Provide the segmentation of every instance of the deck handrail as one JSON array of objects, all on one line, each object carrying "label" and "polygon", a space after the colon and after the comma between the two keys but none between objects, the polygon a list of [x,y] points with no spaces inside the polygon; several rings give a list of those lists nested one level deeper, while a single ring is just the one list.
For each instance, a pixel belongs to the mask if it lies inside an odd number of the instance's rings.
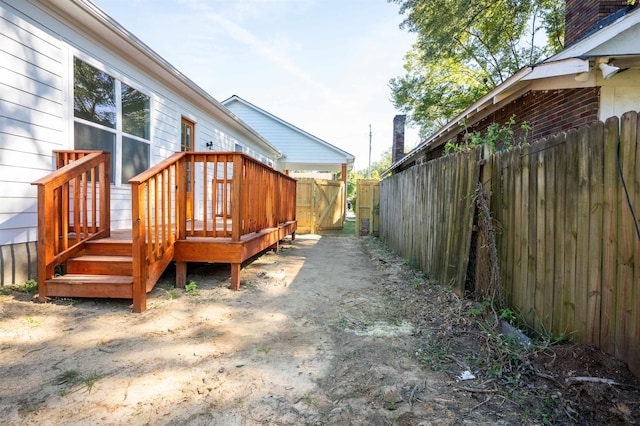
[{"label": "deck handrail", "polygon": [[155,283],[173,257],[173,248],[176,240],[185,236],[179,225],[185,215],[179,206],[184,192],[184,161],[185,153],[176,153],[166,159],[129,180],[131,186],[132,202],[132,255],[133,277],[133,312],[143,312],[146,308],[146,300],[147,286]]},{"label": "deck handrail", "polygon": [[243,219],[240,234],[244,235],[267,228],[271,228],[295,219],[296,180],[251,157],[242,154],[244,172],[242,185],[243,189],[242,207]]},{"label": "deck handrail", "polygon": [[65,166],[61,163],[56,152],[58,169],[30,184],[37,186],[38,196],[38,280],[40,301],[46,301],[46,281],[54,276],[55,267],[82,251],[86,242],[92,239],[109,237],[110,233],[110,153],[101,151],[83,152],[81,157],[72,159],[68,157]]},{"label": "deck handrail", "polygon": [[55,156],[56,162],[56,170],[68,164],[76,161],[88,155],[96,152],[96,150],[52,150]]},{"label": "deck handrail", "polygon": [[143,311],[146,306],[146,292],[157,280],[173,257],[175,241],[191,237],[225,237],[236,243],[245,235],[295,220],[295,200],[296,180],[240,152],[181,152],[174,155],[130,180],[132,195],[133,293],[134,312]]}]

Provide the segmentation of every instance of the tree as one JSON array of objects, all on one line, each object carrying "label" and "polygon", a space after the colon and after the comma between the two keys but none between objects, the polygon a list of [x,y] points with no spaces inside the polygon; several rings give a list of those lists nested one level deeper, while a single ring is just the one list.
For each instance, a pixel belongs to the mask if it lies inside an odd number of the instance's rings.
[{"label": "tree", "polygon": [[[400,5],[400,13],[406,16],[400,27],[417,33],[417,41],[405,57],[405,75],[390,80],[393,104],[401,111],[408,114],[410,121],[419,126],[424,137],[434,131],[470,104],[505,80],[525,65],[532,64],[561,49],[564,30],[564,0],[387,0]],[[538,38],[542,30],[546,35],[546,41],[541,44]]]}]

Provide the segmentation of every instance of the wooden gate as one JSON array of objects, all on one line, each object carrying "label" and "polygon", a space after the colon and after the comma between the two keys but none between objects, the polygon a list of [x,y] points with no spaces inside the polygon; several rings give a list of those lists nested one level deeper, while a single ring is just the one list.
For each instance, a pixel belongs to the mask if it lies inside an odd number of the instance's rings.
[{"label": "wooden gate", "polygon": [[343,182],[309,178],[300,178],[297,183],[296,210],[296,217],[298,221],[297,233],[314,233],[327,230],[341,230],[343,226],[343,219],[345,211],[345,188]]},{"label": "wooden gate", "polygon": [[355,209],[356,213],[356,234],[361,236],[368,235],[378,235],[379,229],[379,212],[380,208],[379,185],[379,180],[370,180],[358,179],[356,185],[356,192],[357,196]]}]

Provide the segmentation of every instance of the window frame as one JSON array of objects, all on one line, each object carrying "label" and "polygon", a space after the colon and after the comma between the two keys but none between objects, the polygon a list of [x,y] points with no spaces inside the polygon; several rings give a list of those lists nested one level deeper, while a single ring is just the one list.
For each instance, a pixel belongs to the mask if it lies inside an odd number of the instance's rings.
[{"label": "window frame", "polygon": [[[149,90],[132,81],[121,73],[80,52],[70,52],[70,80],[69,109],[71,118],[70,123],[71,149],[75,149],[76,138],[75,129],[75,123],[88,126],[111,133],[115,135],[114,151],[110,154],[115,158],[111,162],[116,166],[111,171],[111,185],[118,187],[128,187],[128,182],[122,180],[123,168],[123,140],[127,138],[148,145],[147,163],[149,167],[153,166],[151,162],[153,146],[153,124],[154,98]],[[111,76],[115,81],[115,89],[114,87],[116,110],[115,115],[116,127],[112,128],[92,121],[75,116],[75,76],[74,69],[76,58],[97,70]],[[123,131],[122,84],[141,93],[149,98],[149,140]]]}]

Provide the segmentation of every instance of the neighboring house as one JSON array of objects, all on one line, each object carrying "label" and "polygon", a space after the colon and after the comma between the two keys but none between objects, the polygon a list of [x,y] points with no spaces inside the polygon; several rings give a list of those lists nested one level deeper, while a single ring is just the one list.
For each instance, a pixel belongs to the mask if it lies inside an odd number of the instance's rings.
[{"label": "neighboring house", "polygon": [[242,120],[248,124],[272,144],[284,153],[278,164],[284,171],[290,171],[342,172],[342,176],[346,183],[346,172],[353,167],[354,156],[262,109],[235,95],[221,102],[221,103]]},{"label": "neighboring house", "polygon": [[[469,107],[403,157],[395,156],[391,167],[387,172],[399,172],[419,163],[441,156],[448,141],[463,142],[462,121],[466,122],[470,131],[484,131],[492,123],[505,124],[514,114],[517,125],[525,121],[531,126],[527,140],[532,141],[613,116],[619,116],[628,110],[640,110],[640,8],[628,5],[626,0],[566,0],[565,49],[541,63],[525,67]],[[523,134],[514,126],[516,138]],[[402,152],[402,147],[394,147],[393,152]]]},{"label": "neighboring house", "polygon": [[50,1],[0,0],[0,285],[21,283],[36,276],[37,203],[36,190],[30,183],[50,173],[53,168],[52,150],[94,149],[112,152],[111,229],[131,228],[131,191],[127,180],[180,150],[207,151],[241,151],[279,169],[290,168],[290,164],[280,165],[281,151],[246,124],[88,0],[54,0]]}]

